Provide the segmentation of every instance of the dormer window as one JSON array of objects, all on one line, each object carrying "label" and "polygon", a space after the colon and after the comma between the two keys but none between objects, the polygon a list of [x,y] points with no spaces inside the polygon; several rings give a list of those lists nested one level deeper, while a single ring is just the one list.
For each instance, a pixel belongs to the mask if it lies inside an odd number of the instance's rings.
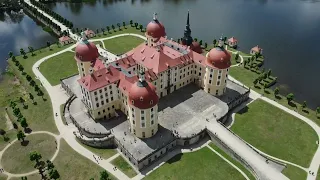
[{"label": "dormer window", "polygon": [[132,105],[134,105],[134,100],[131,101]]},{"label": "dormer window", "polygon": [[153,103],[153,100],[150,100],[150,105],[154,104]]},{"label": "dormer window", "polygon": [[140,97],[140,101],[143,101],[143,97]]}]

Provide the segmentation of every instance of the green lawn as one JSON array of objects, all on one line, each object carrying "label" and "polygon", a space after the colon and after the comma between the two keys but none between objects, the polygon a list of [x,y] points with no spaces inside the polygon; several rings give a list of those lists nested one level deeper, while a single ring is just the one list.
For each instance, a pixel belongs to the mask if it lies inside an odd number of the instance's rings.
[{"label": "green lawn", "polygon": [[294,166],[288,165],[287,164],[287,168],[286,168],[281,172],[291,180],[305,180],[307,177],[307,172],[301,169]]},{"label": "green lawn", "polygon": [[144,42],[144,40],[138,37],[132,36],[121,36],[123,37],[119,37],[103,41],[106,49],[112,53],[115,54],[122,54],[127,52],[138,46],[140,44]]},{"label": "green lawn", "polygon": [[255,180],[255,178],[250,171],[245,168],[241,163],[234,159],[218,147],[212,143],[209,144],[209,145],[220,154],[230,161],[232,163],[238,167],[240,169],[248,176],[250,180]]},{"label": "green lawn", "polygon": [[42,156],[42,160],[45,161],[52,158],[52,157],[56,150],[55,138],[49,135],[45,134],[35,134],[33,135],[28,136],[27,135],[26,140],[30,142],[25,146],[21,145],[19,141],[17,141],[6,150],[3,155],[1,160],[1,164],[2,164],[4,169],[9,172],[12,173],[26,173],[35,170],[34,166],[35,162],[30,161],[29,156],[30,152],[36,151],[40,153]]},{"label": "green lawn", "polygon": [[[60,179],[67,180],[87,180],[91,178],[98,179],[99,179],[100,175],[100,172],[104,170],[100,166],[84,157],[76,152],[63,140],[61,140],[61,143],[60,150],[57,157],[53,162],[57,169],[61,177]],[[109,174],[109,178],[111,176],[112,180],[117,179]]]},{"label": "green lawn", "polygon": [[[40,180],[41,178],[41,176],[37,173],[27,176],[27,180]],[[11,180],[21,180],[21,177],[13,177],[11,178],[9,179]]]},{"label": "green lawn", "polygon": [[119,156],[110,162],[114,165],[120,170],[124,173],[129,177],[131,178],[137,175],[137,174],[131,166],[125,161],[121,155]]},{"label": "green lawn", "polygon": [[317,177],[316,180],[320,180],[320,166],[317,173]]},{"label": "green lawn", "polygon": [[[120,32],[118,28],[115,29],[115,31],[111,29],[108,33],[106,30],[103,35],[100,31],[100,33],[96,35],[97,36],[91,39],[97,39],[113,36],[118,34],[129,33],[133,33],[137,34],[144,35],[145,32],[141,32],[140,30],[135,28],[136,27],[131,27],[130,24],[125,26],[127,27],[125,28],[121,27],[121,28]],[[111,28],[111,24],[110,27]]]},{"label": "green lawn", "polygon": [[17,131],[15,129],[11,129],[13,130],[6,131],[6,137],[9,138],[5,141],[1,136],[0,141],[0,151],[6,147],[4,146],[6,146],[12,141],[15,139],[16,139]]},{"label": "green lawn", "polygon": [[232,130],[246,141],[265,153],[300,165],[306,167],[308,167],[313,156],[317,148],[316,142],[318,138],[315,132],[310,126],[299,119],[266,102],[262,100],[256,100],[247,107],[238,112],[235,117],[235,122],[231,128]]},{"label": "green lawn", "polygon": [[89,146],[86,145],[77,140],[81,145],[97,155],[101,156],[103,159],[107,159],[111,157],[117,153],[117,150],[115,149],[102,149],[96,148]]},{"label": "green lawn", "polygon": [[[8,106],[9,104],[7,100],[10,99],[17,100],[21,95],[25,98],[28,108],[24,109],[20,103],[18,103],[18,107],[19,107],[24,117],[26,117],[28,123],[30,127],[33,131],[40,131],[38,130],[49,131],[55,133],[59,133],[54,122],[51,102],[49,97],[45,89],[40,86],[40,82],[36,79],[34,74],[32,71],[32,67],[35,62],[44,57],[59,51],[64,50],[62,49],[72,46],[70,45],[59,47],[55,46],[57,45],[52,45],[50,50],[47,48],[43,48],[35,51],[35,56],[31,56],[29,53],[27,54],[28,58],[24,59],[23,57],[19,56],[17,58],[24,68],[24,71],[31,76],[41,89],[44,93],[43,100],[41,96],[37,96],[36,92],[35,92],[33,87],[30,86],[25,77],[17,68],[11,60],[9,62],[9,70],[15,74],[20,79],[20,84],[15,83],[15,89],[20,93],[16,93],[16,95],[8,97],[3,102],[0,98],[4,105]],[[33,104],[28,95],[30,93],[32,93],[35,99],[36,104]],[[11,84],[7,82],[2,82],[7,86]]]},{"label": "green lawn", "polygon": [[0,175],[0,180],[7,180],[7,175],[1,174]]},{"label": "green lawn", "polygon": [[76,62],[74,59],[74,53],[72,52],[66,52],[51,58],[44,62],[40,65],[40,69],[41,73],[45,76],[51,85],[54,86],[60,84],[60,79],[76,74],[78,71]]},{"label": "green lawn", "polygon": [[149,175],[144,178],[147,180],[165,180],[172,179],[179,180],[177,179],[192,180],[198,179],[205,180],[211,180],[213,179],[218,180],[222,180],[231,179],[229,180],[245,179],[240,173],[208,148],[204,148],[200,150],[192,153],[178,154],[163,165],[157,169]]},{"label": "green lawn", "polygon": [[[229,72],[231,76],[241,82],[255,91],[267,97],[292,110],[296,111],[300,114],[308,118],[316,123],[320,126],[320,116],[316,114],[315,110],[314,110],[307,108],[303,110],[298,102],[292,101],[292,104],[289,105],[285,97],[281,95],[277,97],[274,96],[274,93],[272,89],[268,89],[264,90],[261,86],[254,87],[253,82],[259,75],[256,73],[246,69],[242,67],[232,67]],[[281,87],[280,89],[280,94],[281,92]]]}]

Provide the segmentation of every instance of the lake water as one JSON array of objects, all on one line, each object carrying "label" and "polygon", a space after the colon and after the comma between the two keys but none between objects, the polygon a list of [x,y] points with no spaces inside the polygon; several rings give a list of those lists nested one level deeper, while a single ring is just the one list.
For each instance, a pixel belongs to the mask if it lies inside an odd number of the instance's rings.
[{"label": "lake water", "polygon": [[[47,5],[53,10],[74,23],[75,27],[96,29],[120,22],[125,21],[133,20],[145,25],[152,19],[153,12],[157,12],[160,21],[162,21],[166,28],[167,35],[175,39],[182,36],[186,21],[186,15],[188,8],[190,11],[190,20],[193,37],[209,42],[215,38],[219,38],[222,34],[225,36],[234,36],[239,40],[240,46],[240,50],[247,52],[254,46],[258,44],[264,49],[264,54],[266,58],[264,67],[267,69],[272,69],[273,74],[278,76],[279,84],[282,92],[293,92],[299,101],[307,100],[309,106],[313,107],[320,106],[320,81],[318,77],[320,76],[320,53],[319,48],[320,38],[319,34],[320,30],[320,3],[316,0],[226,0],[130,0],[122,1],[102,0],[89,3],[57,3]],[[27,24],[33,36],[28,33],[23,33],[17,37],[11,37],[4,43],[19,42],[18,38],[23,39],[21,43],[37,43],[42,44],[46,42],[44,39],[48,38],[48,34],[43,32],[26,16],[19,25],[14,25],[20,27],[18,31],[24,31],[21,24]],[[19,43],[14,43],[13,48],[18,49]],[[38,37],[41,33],[43,38]],[[0,26],[0,33],[2,30],[2,26]]]}]

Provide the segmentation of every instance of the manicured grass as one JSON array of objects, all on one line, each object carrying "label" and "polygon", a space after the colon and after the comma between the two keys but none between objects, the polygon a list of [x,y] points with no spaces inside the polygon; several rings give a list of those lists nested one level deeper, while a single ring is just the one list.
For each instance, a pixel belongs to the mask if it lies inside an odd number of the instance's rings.
[{"label": "manicured grass", "polygon": [[320,166],[317,173],[317,175],[316,180],[320,180]]},{"label": "manicured grass", "polygon": [[307,172],[301,169],[294,166],[288,165],[287,164],[287,168],[286,168],[281,172],[291,180],[305,180],[307,177]]},{"label": "manicured grass", "polygon": [[163,180],[174,179],[195,180],[193,179],[210,180],[214,179],[217,180],[223,180],[230,179],[234,180],[241,179],[245,179],[240,173],[208,148],[204,148],[200,150],[192,153],[181,154],[177,155],[164,164],[149,175],[144,178],[147,180]]},{"label": "manicured grass", "polygon": [[101,156],[103,159],[107,159],[111,157],[117,153],[116,149],[100,149],[89,146],[86,145],[82,143],[78,140],[77,140],[81,145],[97,155]]},{"label": "manicured grass", "polygon": [[129,23],[128,26],[127,24],[125,29],[122,25],[120,32],[118,28],[115,29],[115,31],[111,29],[111,24],[110,26],[110,30],[109,32],[105,31],[103,35],[101,31],[99,34],[98,34],[93,38],[91,39],[98,39],[107,37],[112,36],[119,34],[128,33],[133,33],[137,34],[144,35],[145,32],[141,32],[140,30],[135,28],[136,27],[131,27]]},{"label": "manicured grass", "polygon": [[[47,48],[43,48],[35,51],[35,56],[33,56],[29,53],[27,54],[28,58],[25,59],[21,56],[17,56],[17,60],[22,64],[26,73],[30,75],[44,93],[43,99],[40,95],[39,97],[34,90],[34,87],[31,87],[25,77],[17,68],[11,60],[9,62],[9,70],[16,74],[19,79],[21,84],[15,87],[23,96],[26,100],[26,104],[28,105],[28,109],[24,109],[21,104],[22,103],[17,103],[19,108],[20,108],[21,112],[26,119],[30,127],[34,131],[40,131],[38,130],[49,131],[55,133],[59,133],[54,122],[51,102],[49,97],[45,89],[40,86],[40,81],[36,79],[34,74],[32,71],[32,67],[34,63],[44,57],[54,53],[62,50],[72,45],[63,46],[59,48],[55,45],[52,45],[50,50]],[[31,100],[28,97],[28,93],[33,94],[35,103],[37,104],[33,104]],[[20,96],[14,96],[9,99],[17,100]],[[8,106],[8,102],[5,104]]]},{"label": "manicured grass", "polygon": [[7,175],[3,174],[0,174],[0,180],[7,180]]},{"label": "manicured grass", "polygon": [[52,86],[54,86],[60,84],[60,79],[76,74],[78,71],[76,62],[74,59],[74,53],[72,52],[66,52],[56,56],[55,56],[47,60],[40,65],[40,70],[41,72],[46,78]]},{"label": "manicured grass", "polygon": [[45,161],[52,158],[52,157],[56,150],[55,138],[49,135],[45,134],[35,134],[33,135],[27,136],[26,139],[29,143],[25,146],[23,145],[18,141],[17,141],[8,148],[4,153],[1,160],[1,164],[2,164],[4,169],[9,172],[12,173],[26,173],[35,170],[34,166],[35,162],[30,161],[29,156],[30,152],[36,151],[42,155],[42,160]]},{"label": "manicured grass", "polygon": [[0,137],[0,151],[6,147],[4,146],[6,146],[12,141],[15,139],[16,139],[17,131],[15,129],[11,129],[13,130],[6,131],[6,135],[7,139],[6,142],[3,137]]},{"label": "manicured grass", "polygon": [[240,169],[247,175],[250,180],[255,180],[255,178],[250,171],[245,168],[246,167],[241,164],[241,163],[234,159],[218,147],[212,143],[209,144],[209,145],[220,154],[230,161],[232,163],[238,167]]},{"label": "manicured grass", "polygon": [[[298,104],[300,103],[294,101],[290,104],[289,105],[287,101],[285,96],[279,95],[275,98],[273,90],[269,89],[263,90],[263,88],[259,85],[255,87],[253,84],[253,82],[259,75],[256,73],[246,69],[242,67],[232,67],[229,72],[231,76],[241,82],[255,91],[262,94],[267,97],[292,110],[293,110],[315,122],[319,127],[320,125],[320,113],[318,116],[315,111],[316,110],[313,110],[308,108],[302,109],[301,104]],[[281,90],[280,88],[280,92],[281,94]]]},{"label": "manicured grass", "polygon": [[[89,160],[76,152],[63,140],[61,140],[61,143],[60,150],[57,157],[53,162],[57,169],[60,175],[60,179],[71,180],[87,180],[91,178],[98,179],[99,179],[100,175],[100,172],[104,170],[98,165]],[[108,175],[110,176],[112,180],[117,179],[110,174]]]},{"label": "manicured grass", "polygon": [[137,175],[133,168],[125,161],[121,155],[119,156],[110,162],[114,165],[120,170],[124,173],[129,177],[131,178]]},{"label": "manicured grass", "polygon": [[[40,180],[41,178],[41,176],[37,173],[27,176],[27,180]],[[21,177],[11,177],[10,180],[21,180]]]},{"label": "manicured grass", "polygon": [[144,42],[144,40],[138,37],[132,36],[121,36],[123,37],[119,37],[103,41],[106,49],[112,53],[115,54],[122,54],[127,52],[138,46],[140,44]]},{"label": "manicured grass", "polygon": [[316,132],[307,124],[301,120],[270,104],[262,100],[256,100],[247,107],[238,112],[235,117],[235,122],[231,128],[232,130],[246,141],[255,147],[264,152],[275,157],[295,163],[305,167],[308,167],[313,156],[317,148],[316,142],[318,139]]}]

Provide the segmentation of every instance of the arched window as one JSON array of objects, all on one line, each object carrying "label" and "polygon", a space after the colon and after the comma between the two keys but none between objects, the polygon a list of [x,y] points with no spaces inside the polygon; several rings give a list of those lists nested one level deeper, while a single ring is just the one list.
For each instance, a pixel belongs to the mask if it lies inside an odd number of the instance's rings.
[{"label": "arched window", "polygon": [[140,101],[143,101],[143,97],[140,97]]}]

